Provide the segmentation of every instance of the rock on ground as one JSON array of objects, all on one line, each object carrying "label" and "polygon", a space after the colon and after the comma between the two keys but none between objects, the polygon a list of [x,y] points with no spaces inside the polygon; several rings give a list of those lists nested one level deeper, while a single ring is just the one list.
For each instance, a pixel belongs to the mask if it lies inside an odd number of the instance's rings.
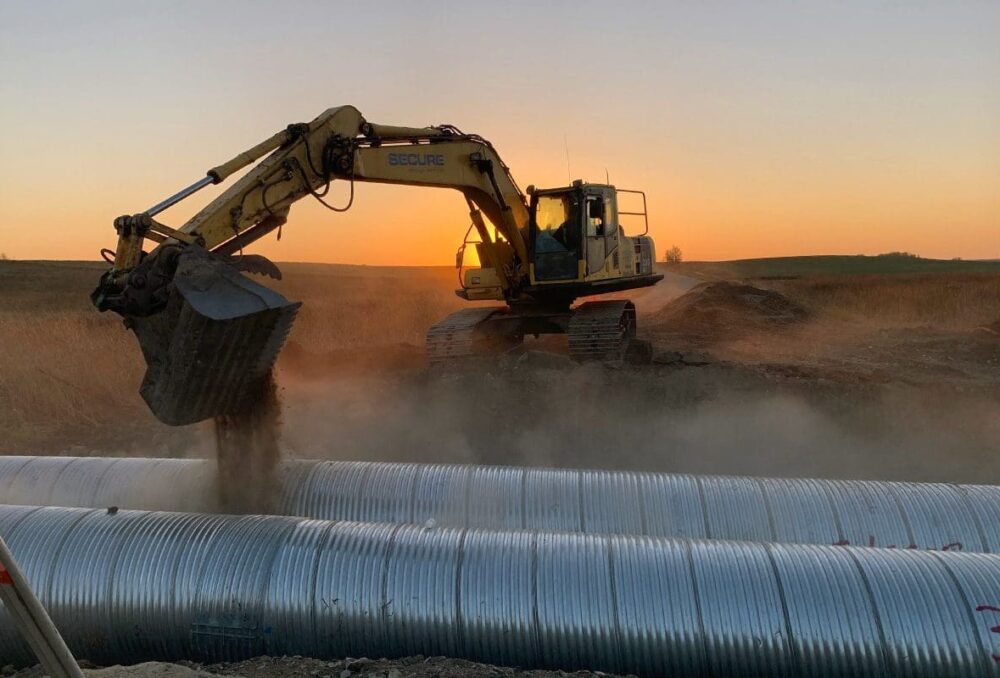
[{"label": "rock on ground", "polygon": [[90,678],[220,678],[220,675],[175,664],[156,662],[148,662],[125,667],[120,665],[98,669],[88,669],[83,672]]}]

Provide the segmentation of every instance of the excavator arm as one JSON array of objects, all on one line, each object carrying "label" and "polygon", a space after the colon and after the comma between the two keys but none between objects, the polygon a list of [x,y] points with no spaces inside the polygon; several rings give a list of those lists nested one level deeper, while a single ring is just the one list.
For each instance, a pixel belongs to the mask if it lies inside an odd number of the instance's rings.
[{"label": "excavator arm", "polygon": [[[490,144],[477,136],[466,135],[446,126],[446,136],[429,138],[425,144],[420,137],[399,137],[392,139],[378,137],[360,140],[354,151],[353,174],[350,179],[371,182],[453,188],[463,193],[469,205],[472,222],[481,239],[480,251],[486,256],[483,263],[496,270],[506,295],[510,297],[527,274],[528,211],[523,196],[506,167]],[[495,227],[498,238],[491,238],[482,215]]]},{"label": "excavator arm", "polygon": [[[354,106],[330,108],[310,123],[293,124],[225,163],[209,170],[204,178],[144,212],[115,219],[119,239],[110,268],[91,297],[98,309],[118,312],[138,337],[148,368],[140,391],[156,416],[168,424],[183,424],[240,411],[255,397],[256,385],[264,382],[300,305],[239,274],[237,268],[279,276],[276,268],[258,258],[242,256],[244,247],[285,224],[292,203],[310,195],[334,211],[346,211],[353,200],[355,181],[458,189],[464,195],[482,242],[479,246],[484,263],[496,271],[504,298],[515,298],[527,275],[528,210],[523,195],[490,142],[450,126],[411,128],[368,123]],[[217,184],[252,165],[250,170],[178,229],[155,220],[155,215],[208,185]],[[334,206],[326,200],[331,183],[337,179],[350,185],[347,204]],[[142,249],[146,239],[157,244],[148,254]],[[491,239],[486,220],[494,226],[497,237]]]},{"label": "excavator arm", "polygon": [[[218,254],[231,255],[285,223],[291,204],[311,194],[334,211],[346,211],[353,199],[353,185],[347,205],[336,207],[323,200],[333,179],[457,189],[467,197],[476,227],[499,261],[515,257],[520,265],[527,261],[526,226],[529,218],[523,195],[490,142],[475,135],[467,135],[450,126],[415,128],[367,123],[355,107],[345,106],[329,109],[309,123],[294,124],[225,163],[209,170],[205,178],[149,211],[115,220],[120,237],[113,269],[116,278],[140,265],[144,238],[168,245],[195,244]],[[256,166],[178,229],[172,229],[152,218],[156,213],[205,186],[222,181],[259,160]],[[505,243],[492,243],[478,214],[485,214]],[[511,267],[503,278],[505,290],[516,287],[518,272]]]}]

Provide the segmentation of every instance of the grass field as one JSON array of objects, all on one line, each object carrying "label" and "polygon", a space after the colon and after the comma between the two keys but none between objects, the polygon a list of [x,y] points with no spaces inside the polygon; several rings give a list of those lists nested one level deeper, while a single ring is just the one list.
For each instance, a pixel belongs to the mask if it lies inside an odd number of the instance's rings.
[{"label": "grass field", "polygon": [[[795,277],[776,275],[791,270],[788,261],[711,264],[713,275],[729,270],[767,274],[752,283],[779,291],[810,311],[809,321],[782,334],[744,338],[729,351],[722,344],[719,355],[727,367],[711,373],[694,368],[682,374],[652,370],[641,379],[656,381],[670,399],[685,403],[688,395],[669,395],[676,383],[698,398],[724,387],[711,385],[712,380],[736,380],[736,395],[762,390],[761,397],[773,395],[774,381],[787,373],[798,386],[832,388],[843,374],[849,384],[886,382],[931,393],[945,388],[975,394],[978,411],[968,429],[996,420],[996,397],[978,395],[999,383],[1000,342],[975,329],[1000,321],[1000,271],[903,272],[903,264],[927,266],[926,262],[890,262],[893,272],[856,274],[830,273],[832,262],[825,258],[798,258]],[[116,315],[96,313],[87,298],[104,266],[96,263],[0,261],[0,453],[117,453],[172,456],[204,453],[205,427],[170,428],[157,423],[137,394],[144,368],[136,342]],[[340,379],[343,366],[353,366],[352,379],[399,346],[408,346],[403,366],[412,366],[430,325],[466,304],[453,294],[457,283],[454,269],[284,264],[285,280],[273,285],[288,296],[305,302],[280,363],[288,389],[309,379]],[[298,393],[298,427],[366,411],[378,423],[380,403],[395,402],[400,386],[393,377],[363,399],[350,390],[339,401],[310,404]],[[657,309],[685,289],[665,284],[639,293],[641,326],[651,327]],[[502,407],[472,400],[455,409],[468,418],[468,430],[481,430],[479,407]],[[413,412],[410,426],[425,426],[423,391],[398,406]],[[345,450],[364,449],[368,418]],[[435,431],[457,415],[440,405]],[[855,397],[838,391],[831,401],[835,410]],[[694,274],[702,264],[694,263],[664,269]],[[963,448],[979,450],[988,436],[984,433]],[[856,264],[859,271],[887,261],[877,258]],[[516,407],[520,397],[514,391],[505,407]],[[936,466],[928,461],[923,477],[931,477]],[[310,437],[293,425],[291,437]],[[485,383],[501,388],[493,375]],[[508,435],[500,420],[497,435]],[[897,417],[919,417],[908,410]]]},{"label": "grass field", "polygon": [[991,325],[1000,319],[1000,273],[975,273],[953,272],[949,273],[834,275],[811,275],[797,278],[757,281],[761,285],[780,292],[833,321],[848,322],[859,319],[882,326],[903,325],[928,325],[948,329],[970,329]]},{"label": "grass field", "polygon": [[[175,453],[193,439],[159,426],[136,393],[145,368],[136,342],[116,314],[95,312],[88,297],[105,265],[80,262],[34,262],[0,261],[0,432],[0,451],[65,450],[77,439],[92,445],[119,445],[123,441],[145,441],[155,450],[161,441],[147,432],[161,432],[166,453]],[[465,303],[451,292],[456,286],[455,270],[443,268],[398,268],[297,264],[283,264],[284,282],[266,281],[291,298],[305,301],[289,340],[311,353],[399,343],[422,344],[427,327]]]},{"label": "grass field", "polygon": [[782,257],[711,262],[694,261],[663,265],[668,269],[677,273],[707,280],[752,279],[781,277],[826,276],[946,274],[1000,274],[1000,261],[982,260],[947,260],[927,259],[908,255],[889,254],[877,256],[824,255],[820,256]]}]

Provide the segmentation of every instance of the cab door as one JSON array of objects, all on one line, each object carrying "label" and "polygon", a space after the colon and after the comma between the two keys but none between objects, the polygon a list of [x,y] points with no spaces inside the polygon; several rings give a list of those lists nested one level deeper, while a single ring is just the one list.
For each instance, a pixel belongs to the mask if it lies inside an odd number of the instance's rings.
[{"label": "cab door", "polygon": [[614,211],[614,199],[612,194],[603,192],[586,195],[585,216],[585,239],[587,270],[588,277],[605,272],[605,265],[607,258],[616,250],[617,240],[616,215]]},{"label": "cab door", "polygon": [[604,231],[605,227],[604,218],[604,201],[602,195],[588,195],[586,199],[585,214],[585,240],[588,277],[603,270],[606,256]]}]

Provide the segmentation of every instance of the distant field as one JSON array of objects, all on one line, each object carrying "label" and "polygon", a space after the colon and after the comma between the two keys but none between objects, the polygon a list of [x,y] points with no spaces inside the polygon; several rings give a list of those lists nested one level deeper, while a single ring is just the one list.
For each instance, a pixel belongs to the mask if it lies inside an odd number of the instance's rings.
[{"label": "distant field", "polygon": [[901,255],[889,255],[873,256],[826,255],[820,256],[785,257],[737,260],[718,262],[689,261],[678,264],[661,264],[665,269],[680,274],[707,280],[786,277],[848,275],[919,274],[960,273],[1000,273],[1000,261],[990,260],[948,260],[930,259]]},{"label": "distant field", "polygon": [[[46,449],[64,451],[75,438],[108,445],[124,440],[142,440],[150,430],[161,430],[136,394],[144,369],[137,343],[116,314],[96,312],[88,298],[106,265],[102,263],[66,261],[0,261],[0,433],[0,451],[19,452]],[[413,268],[299,264],[280,264],[285,280],[263,282],[304,303],[289,339],[305,351],[315,352],[392,344],[421,344],[428,327],[465,303],[452,292],[458,283],[454,269],[443,267]],[[170,455],[150,441],[147,449]],[[181,438],[176,445],[183,447],[187,441]]]},{"label": "distant field", "polygon": [[835,322],[849,324],[863,323],[881,327],[925,325],[954,330],[991,326],[1000,321],[1000,273],[972,272],[968,273],[950,272],[909,274],[900,272],[896,274],[821,275],[759,280],[755,284],[781,293],[814,312]]},{"label": "distant field", "polygon": [[[0,442],[0,453],[26,453],[44,451],[82,453],[72,445],[80,442],[90,449],[134,449],[146,454],[176,455],[186,452],[198,438],[196,429],[171,429],[157,424],[136,393],[144,370],[137,343],[114,313],[97,313],[87,299],[105,265],[93,262],[60,262],[0,261]],[[888,328],[932,326],[953,331],[970,331],[983,326],[1000,327],[1000,262],[953,262],[871,257],[802,257],[785,259],[714,263],[691,262],[664,269],[690,276],[738,278],[771,278],[751,283],[779,291],[809,310],[814,322],[821,327],[814,352],[822,355],[824,332],[841,328]],[[385,347],[403,347],[418,355],[428,326],[467,304],[453,294],[458,282],[454,269],[443,267],[380,267],[310,264],[280,264],[286,279],[273,285],[289,297],[305,302],[278,367],[301,370],[328,356],[362,365]],[[684,290],[665,281],[659,286],[629,294],[651,314]]]}]

